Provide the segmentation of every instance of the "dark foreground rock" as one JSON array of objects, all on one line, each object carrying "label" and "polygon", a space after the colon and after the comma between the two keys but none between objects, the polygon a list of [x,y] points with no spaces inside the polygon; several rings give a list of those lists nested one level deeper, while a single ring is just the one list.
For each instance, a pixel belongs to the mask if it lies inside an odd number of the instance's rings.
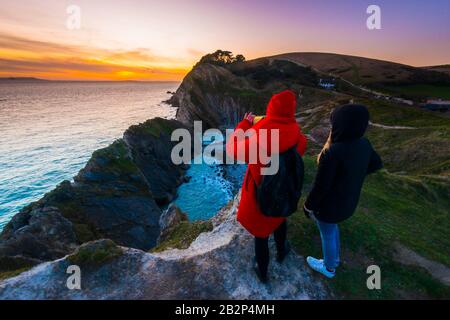
[{"label": "dark foreground rock", "polygon": [[[310,272],[306,266],[304,258],[294,253],[290,254],[282,265],[277,264],[273,258],[270,267],[270,284],[262,285],[252,271],[253,239],[237,222],[235,218],[237,199],[233,204],[225,208],[213,219],[214,229],[210,232],[203,233],[185,250],[174,249],[156,253],[149,253],[136,249],[117,247],[106,240],[88,243],[79,248],[74,254],[59,260],[42,264],[16,277],[0,282],[0,299],[188,299],[325,299],[329,296],[322,282]],[[81,290],[69,290],[66,285],[69,276],[66,272],[69,265],[78,264],[81,269]],[[273,246],[270,253],[276,253]]]},{"label": "dark foreground rock", "polygon": [[124,135],[124,139],[119,139],[108,147],[94,152],[90,160],[74,179],[73,183],[65,181],[38,201],[21,210],[5,227],[0,236],[0,272],[13,270],[35,264],[39,262],[57,259],[72,252],[77,246],[88,241],[105,238],[112,239],[119,245],[146,250],[156,245],[160,230],[159,219],[162,212],[161,207],[169,203],[176,191],[176,187],[181,183],[185,167],[173,165],[170,156],[173,144],[170,140],[171,131],[182,126],[178,121],[158,118],[129,128]]}]

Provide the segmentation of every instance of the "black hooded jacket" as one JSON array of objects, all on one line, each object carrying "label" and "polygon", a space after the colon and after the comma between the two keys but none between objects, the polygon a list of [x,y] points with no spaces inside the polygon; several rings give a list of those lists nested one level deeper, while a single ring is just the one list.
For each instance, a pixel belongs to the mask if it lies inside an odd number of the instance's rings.
[{"label": "black hooded jacket", "polygon": [[344,105],[333,110],[330,118],[332,127],[331,132],[331,146],[323,152],[320,158],[317,174],[311,191],[305,203],[307,209],[314,211],[317,219],[327,223],[338,223],[350,217],[357,207],[363,183],[366,175],[382,168],[382,162],[379,156],[373,149],[369,141],[363,137],[369,122],[369,114],[367,108],[361,105]]}]

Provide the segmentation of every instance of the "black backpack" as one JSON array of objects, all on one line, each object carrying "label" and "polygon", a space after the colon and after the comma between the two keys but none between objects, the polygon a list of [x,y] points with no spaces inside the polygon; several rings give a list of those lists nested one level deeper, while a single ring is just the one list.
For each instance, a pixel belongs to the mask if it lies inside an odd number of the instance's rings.
[{"label": "black backpack", "polygon": [[284,152],[279,154],[279,169],[277,173],[273,175],[262,175],[262,181],[260,185],[256,187],[257,202],[261,211],[265,216],[274,217],[288,217],[297,210],[297,205],[301,195],[303,185],[304,173],[304,163],[302,157],[296,150],[297,146],[294,147]]}]

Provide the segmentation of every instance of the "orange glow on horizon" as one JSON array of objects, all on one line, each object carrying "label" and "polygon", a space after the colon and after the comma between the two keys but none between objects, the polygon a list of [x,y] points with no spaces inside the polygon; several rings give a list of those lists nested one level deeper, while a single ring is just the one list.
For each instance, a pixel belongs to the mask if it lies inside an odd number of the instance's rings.
[{"label": "orange glow on horizon", "polygon": [[1,62],[5,65],[0,65],[0,77],[32,77],[50,80],[89,80],[118,81],[123,80],[160,81],[181,81],[191,68],[191,65],[179,63],[159,61],[145,61],[145,57],[136,57],[136,52],[128,53],[113,54],[102,52],[85,53],[66,51],[50,51],[46,52],[25,50],[13,48],[0,48],[0,52]]}]

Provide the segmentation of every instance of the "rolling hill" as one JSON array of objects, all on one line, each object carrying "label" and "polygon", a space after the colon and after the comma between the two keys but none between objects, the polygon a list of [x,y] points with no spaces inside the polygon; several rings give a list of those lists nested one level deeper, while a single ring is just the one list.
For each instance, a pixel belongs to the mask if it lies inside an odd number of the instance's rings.
[{"label": "rolling hill", "polygon": [[446,73],[446,74],[450,75],[450,64],[448,64],[444,65],[432,66],[422,67],[422,69],[434,71]]},{"label": "rolling hill", "polygon": [[388,94],[416,101],[423,101],[430,98],[437,98],[448,99],[450,96],[450,69],[448,65],[442,66],[420,68],[393,62],[361,57],[329,53],[301,52],[294,52],[256,59],[248,62],[250,64],[257,65],[262,63],[266,58],[271,61],[278,60],[285,60],[301,64],[312,68],[323,76],[341,78],[346,80],[358,86],[363,86]]}]

